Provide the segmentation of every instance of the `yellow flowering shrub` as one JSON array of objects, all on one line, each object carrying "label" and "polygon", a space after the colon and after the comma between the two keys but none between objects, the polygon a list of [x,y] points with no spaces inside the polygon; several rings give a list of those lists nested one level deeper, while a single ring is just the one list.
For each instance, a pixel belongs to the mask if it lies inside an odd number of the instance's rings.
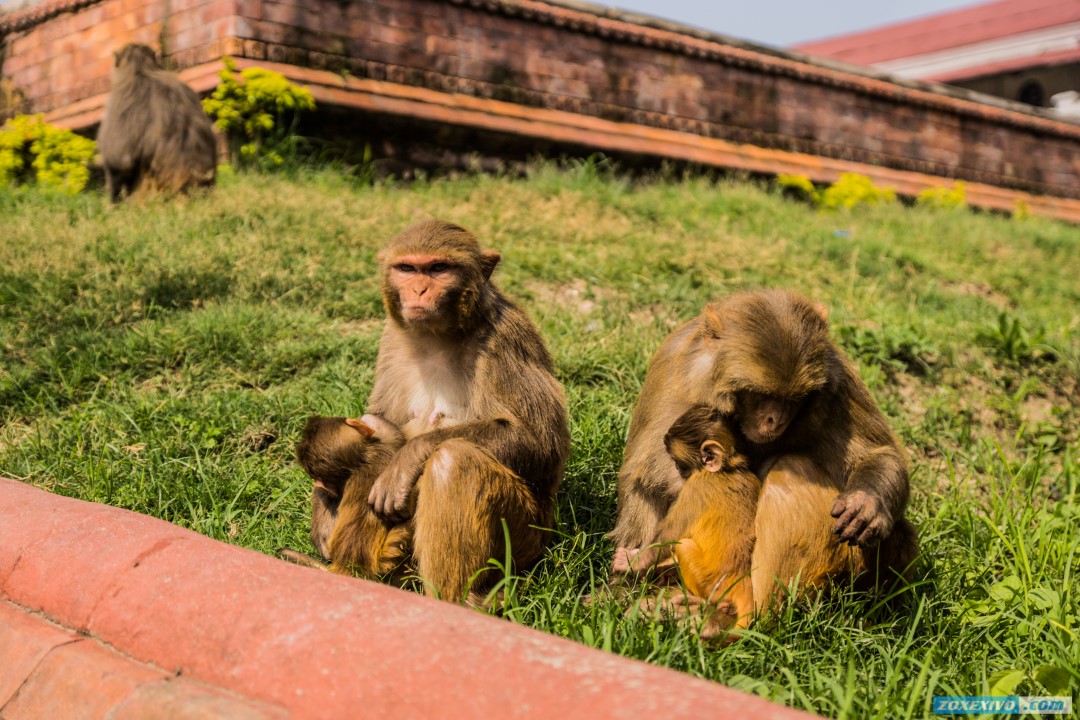
[{"label": "yellow flowering shrub", "polygon": [[863,205],[875,205],[894,202],[897,197],[893,190],[876,187],[870,178],[856,173],[843,173],[837,181],[820,193],[819,204],[822,208],[833,209],[850,209]]},{"label": "yellow flowering shrub", "polygon": [[916,204],[920,206],[943,209],[967,209],[965,182],[957,181],[951,187],[941,186],[929,188],[919,193],[916,198]]},{"label": "yellow flowering shrub", "polygon": [[87,185],[89,178],[89,164],[94,155],[96,147],[94,141],[76,134],[70,130],[53,126],[44,122],[43,115],[19,115],[8,121],[0,130],[0,185],[36,181],[40,186],[54,188],[73,194],[82,191]]},{"label": "yellow flowering shrub", "polygon": [[280,73],[263,68],[253,67],[239,71],[231,58],[223,58],[225,68],[219,74],[221,81],[213,93],[202,101],[203,107],[218,128],[229,136],[233,162],[239,164],[256,164],[266,167],[280,166],[284,160],[277,148],[295,129],[300,113],[315,110],[315,101],[310,91],[289,81]]},{"label": "yellow flowering shrub", "polygon": [[801,200],[809,202],[816,202],[818,198],[818,192],[813,183],[807,176],[791,174],[779,174],[776,178],[776,183],[783,194]]}]

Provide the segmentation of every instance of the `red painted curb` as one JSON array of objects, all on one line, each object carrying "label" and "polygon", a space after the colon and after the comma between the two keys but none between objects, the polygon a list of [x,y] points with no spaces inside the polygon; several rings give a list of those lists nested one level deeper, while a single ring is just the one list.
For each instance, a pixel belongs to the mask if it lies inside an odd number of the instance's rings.
[{"label": "red painted curb", "polygon": [[237,720],[278,720],[287,716],[285,709],[230,696],[227,692],[192,680],[170,676],[158,668],[134,660],[96,641],[51,624],[46,620],[8,602],[0,601],[0,716],[6,720],[49,718],[79,719],[104,718],[111,720],[215,720],[222,717]]},{"label": "red painted curb", "polygon": [[[670,720],[733,713],[742,718],[801,718],[810,716],[710,682],[605,653],[469,610],[388,587],[294,566],[250,550],[229,546],[155,519],[111,507],[60,497],[12,480],[0,479],[0,597],[104,642],[134,659],[251,698],[280,705],[296,718],[363,717],[548,718],[625,718],[657,713]],[[64,651],[70,634],[61,631],[5,629],[11,613],[0,613],[0,636],[23,632],[14,649],[0,649],[0,660],[42,666]],[[4,662],[0,669],[0,692],[11,685]],[[12,709],[0,693],[0,716]]]}]

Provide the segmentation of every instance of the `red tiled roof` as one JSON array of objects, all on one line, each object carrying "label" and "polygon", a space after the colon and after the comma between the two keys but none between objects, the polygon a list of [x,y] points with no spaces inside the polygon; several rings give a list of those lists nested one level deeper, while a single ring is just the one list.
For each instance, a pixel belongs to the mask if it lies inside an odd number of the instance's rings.
[{"label": "red tiled roof", "polygon": [[795,45],[794,49],[809,54],[865,65],[933,52],[1069,23],[1080,21],[1080,0],[1000,0],[856,33]]}]

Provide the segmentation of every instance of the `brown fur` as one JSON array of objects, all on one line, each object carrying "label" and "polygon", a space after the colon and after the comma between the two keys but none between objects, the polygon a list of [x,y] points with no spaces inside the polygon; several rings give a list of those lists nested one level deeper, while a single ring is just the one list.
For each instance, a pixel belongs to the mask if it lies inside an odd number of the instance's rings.
[{"label": "brown fur", "polygon": [[312,416],[308,421],[297,449],[297,460],[317,484],[313,492],[311,538],[320,554],[331,562],[330,569],[336,572],[360,574],[369,577],[383,577],[398,569],[408,555],[412,529],[405,523],[391,526],[377,518],[367,504],[367,497],[375,480],[404,442],[400,431],[387,422],[366,417],[371,424],[339,417]]},{"label": "brown fur", "polygon": [[679,615],[705,615],[705,621],[700,630],[703,638],[735,639],[727,631],[733,627],[746,627],[754,615],[755,609],[751,577],[751,561],[754,544],[754,518],[761,482],[750,469],[747,459],[737,448],[737,437],[720,411],[698,405],[677,418],[664,438],[665,447],[685,480],[682,490],[661,523],[656,543],[628,557],[633,572],[658,574],[663,579],[670,563],[677,569],[685,591],[681,594],[660,593],[646,600],[645,608],[661,608]]},{"label": "brown fur", "polygon": [[152,49],[144,45],[129,44],[116,53],[116,65],[112,75],[112,87],[98,134],[97,143],[104,167],[108,195],[114,203],[124,194],[148,191],[180,192],[194,186],[208,186],[214,184],[216,165],[216,141],[211,122],[203,110],[197,95],[174,74],[162,69]]},{"label": "brown fur", "polygon": [[[830,524],[840,540],[871,548],[897,572],[907,571],[918,550],[913,529],[903,518],[908,496],[908,474],[899,445],[854,367],[829,338],[825,310],[792,293],[773,289],[739,293],[707,306],[701,315],[672,332],[652,359],[632,421],[619,479],[619,512],[613,537],[620,548],[635,549],[656,542],[663,520],[684,488],[684,480],[663,446],[663,434],[680,415],[695,404],[715,408],[737,424],[753,469],[766,478],[755,521],[757,544],[754,554],[754,575],[790,579],[785,558],[792,545],[771,540],[789,533],[813,535],[818,550],[831,552],[833,537],[817,533],[818,526]],[[814,496],[814,502],[789,502],[768,494],[773,471],[777,472],[776,491],[798,485]],[[766,475],[767,463],[778,456],[782,460]],[[790,454],[803,456],[806,462],[784,459]],[[804,563],[798,552],[790,562]],[[832,494],[827,507],[820,498]]]},{"label": "brown fur", "polygon": [[[458,602],[490,558],[503,559],[503,519],[509,527],[513,564],[525,568],[537,560],[549,533],[536,528],[552,528],[555,497],[570,444],[564,391],[553,376],[551,359],[539,334],[523,312],[497,289],[489,278],[500,256],[482,250],[474,237],[463,228],[441,221],[426,221],[413,226],[393,239],[382,254],[384,299],[388,316],[380,343],[374,386],[369,401],[368,411],[404,429],[407,440],[376,481],[367,499],[377,515],[391,523],[413,519],[413,560],[430,593]],[[485,588],[493,578],[480,577],[473,590]]]}]

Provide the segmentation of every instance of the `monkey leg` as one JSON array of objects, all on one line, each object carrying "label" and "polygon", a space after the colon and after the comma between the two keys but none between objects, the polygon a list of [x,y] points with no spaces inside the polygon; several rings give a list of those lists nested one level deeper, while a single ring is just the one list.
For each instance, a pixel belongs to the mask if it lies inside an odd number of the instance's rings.
[{"label": "monkey leg", "polygon": [[441,443],[428,459],[417,485],[416,506],[414,517],[413,556],[416,570],[425,584],[427,592],[453,602],[462,602],[467,589],[478,593],[499,579],[493,568],[485,570],[489,559],[504,560],[506,553],[503,520],[509,532],[513,566],[526,568],[539,558],[547,535],[545,530],[535,527],[539,522],[539,513],[536,501],[524,482],[486,450],[464,439],[453,439]]},{"label": "monkey leg", "polygon": [[790,455],[780,458],[772,465],[764,479],[755,520],[756,543],[753,550],[751,577],[755,605],[760,612],[773,602],[778,591],[795,583],[799,589],[821,586],[841,577],[859,575],[867,569],[863,550],[840,543],[832,533],[833,521],[830,511],[839,490],[830,477],[807,457]]},{"label": "monkey leg", "polygon": [[139,177],[139,172],[137,168],[121,169],[117,167],[110,167],[106,165],[104,169],[107,193],[112,203],[118,203],[125,193],[130,197],[134,193]]},{"label": "monkey leg", "polygon": [[689,595],[699,597],[708,605],[726,608],[722,614],[734,616],[732,622],[724,625],[724,630],[731,627],[746,628],[755,615],[754,597],[749,568],[731,573],[721,571],[721,564],[731,567],[729,562],[720,561],[704,549],[693,539],[684,539],[675,547],[675,556],[680,574]]},{"label": "monkey leg", "polygon": [[363,473],[354,472],[346,482],[334,525],[328,543],[328,558],[331,562],[330,571],[345,574],[357,574],[374,579],[380,579],[397,571],[410,555],[412,534],[410,524],[406,522],[391,526],[378,517],[367,504],[367,496],[378,472],[370,470]]},{"label": "monkey leg", "polygon": [[872,572],[867,573],[859,579],[856,585],[861,589],[868,590],[890,589],[899,582],[910,581],[914,579],[915,563],[920,553],[920,549],[916,530],[910,521],[902,517],[894,526],[890,534],[874,547],[862,549],[866,565]]}]

